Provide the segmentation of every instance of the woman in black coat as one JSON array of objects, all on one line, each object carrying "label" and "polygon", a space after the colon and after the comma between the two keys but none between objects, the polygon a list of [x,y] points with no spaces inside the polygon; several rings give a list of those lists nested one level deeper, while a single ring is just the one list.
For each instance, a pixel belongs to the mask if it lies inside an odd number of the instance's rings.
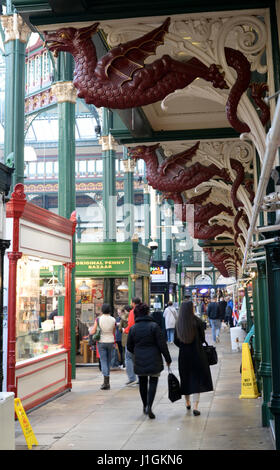
[{"label": "woman in black coat", "polygon": [[166,342],[159,326],[149,314],[149,307],[143,303],[136,306],[134,310],[135,323],[130,329],[127,340],[127,350],[134,354],[134,372],[139,378],[139,390],[143,405],[143,412],[148,415],[152,420],[156,417],[152,411],[152,405],[155,397],[159,376],[164,367],[162,357],[163,355],[168,366],[172,362]]},{"label": "woman in black coat", "polygon": [[205,341],[205,334],[204,323],[198,317],[194,315],[194,309],[193,304],[190,300],[189,302],[183,302],[180,307],[178,319],[176,324],[174,341],[175,345],[179,347],[179,356],[178,361],[181,386],[181,393],[185,395],[187,409],[191,409],[190,395],[193,395],[194,405],[193,414],[196,416],[200,415],[198,408],[200,393],[205,392],[212,391],[213,387],[210,369],[208,363],[206,354],[203,349],[202,345]]}]

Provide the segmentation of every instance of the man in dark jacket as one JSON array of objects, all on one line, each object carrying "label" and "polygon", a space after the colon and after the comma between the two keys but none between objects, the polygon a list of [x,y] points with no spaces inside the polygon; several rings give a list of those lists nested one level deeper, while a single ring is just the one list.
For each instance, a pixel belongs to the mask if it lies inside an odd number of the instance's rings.
[{"label": "man in dark jacket", "polygon": [[219,338],[221,325],[220,313],[219,309],[219,305],[216,301],[216,298],[213,298],[208,305],[207,309],[207,313],[212,331],[212,336],[214,343],[219,342]]},{"label": "man in dark jacket", "polygon": [[134,356],[134,373],[139,376],[139,390],[143,405],[143,412],[149,415],[151,419],[155,418],[152,407],[156,392],[159,374],[164,369],[162,357],[163,354],[168,366],[172,362],[165,339],[159,326],[149,314],[149,307],[145,304],[141,304],[136,306],[134,310],[135,320],[135,324],[130,329],[127,340],[127,348]]}]

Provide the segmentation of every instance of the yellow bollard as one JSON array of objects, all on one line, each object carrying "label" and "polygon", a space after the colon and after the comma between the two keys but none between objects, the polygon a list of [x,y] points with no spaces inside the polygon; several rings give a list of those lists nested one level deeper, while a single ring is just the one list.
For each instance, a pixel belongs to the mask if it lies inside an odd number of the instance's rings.
[{"label": "yellow bollard", "polygon": [[256,398],[260,396],[260,394],[258,391],[253,365],[252,361],[251,354],[248,343],[242,343],[242,362],[241,385],[241,394],[239,397],[240,399],[247,398]]}]

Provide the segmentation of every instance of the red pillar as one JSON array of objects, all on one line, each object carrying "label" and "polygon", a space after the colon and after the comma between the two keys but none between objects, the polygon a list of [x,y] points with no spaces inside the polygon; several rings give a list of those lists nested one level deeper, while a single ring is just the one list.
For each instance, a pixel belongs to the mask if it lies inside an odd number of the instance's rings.
[{"label": "red pillar", "polygon": [[67,384],[68,388],[72,388],[72,384],[71,380],[72,376],[71,353],[71,288],[72,270],[75,266],[75,263],[64,263],[65,271],[65,290],[64,313],[64,346],[67,351],[68,363],[68,369],[67,373],[68,375],[67,380]]},{"label": "red pillar", "polygon": [[23,253],[17,252],[8,252],[9,264],[9,280],[8,303],[8,334],[7,357],[8,357],[7,364],[7,391],[15,393],[15,396],[17,396],[16,391],[15,376],[16,354],[16,294],[17,272],[17,265],[18,259],[20,259]]},{"label": "red pillar", "polygon": [[7,253],[9,261],[9,275],[8,298],[8,338],[7,353],[8,357],[7,362],[7,390],[14,393],[17,397],[17,393],[15,379],[16,353],[16,309],[17,287],[17,263],[23,254],[18,251],[19,247],[19,220],[24,211],[26,201],[23,184],[19,183],[14,187],[14,191],[11,196],[11,198],[6,207],[6,216],[13,218],[13,232],[12,251]]}]

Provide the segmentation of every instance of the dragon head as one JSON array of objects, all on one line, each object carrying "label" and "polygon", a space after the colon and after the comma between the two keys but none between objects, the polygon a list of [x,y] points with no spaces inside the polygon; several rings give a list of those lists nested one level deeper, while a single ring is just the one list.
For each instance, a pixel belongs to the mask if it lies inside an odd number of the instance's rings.
[{"label": "dragon head", "polygon": [[44,45],[50,51],[54,52],[55,57],[62,51],[72,53],[78,52],[80,49],[81,42],[84,42],[90,39],[93,34],[96,33],[99,23],[94,23],[93,25],[86,27],[78,29],[71,27],[58,29],[57,31],[50,33],[44,31],[45,41]]},{"label": "dragon head", "polygon": [[128,153],[129,157],[135,159],[135,160],[140,159],[146,160],[150,158],[155,152],[160,145],[161,144],[157,144],[155,145],[149,146],[141,145],[134,147],[128,147]]}]

